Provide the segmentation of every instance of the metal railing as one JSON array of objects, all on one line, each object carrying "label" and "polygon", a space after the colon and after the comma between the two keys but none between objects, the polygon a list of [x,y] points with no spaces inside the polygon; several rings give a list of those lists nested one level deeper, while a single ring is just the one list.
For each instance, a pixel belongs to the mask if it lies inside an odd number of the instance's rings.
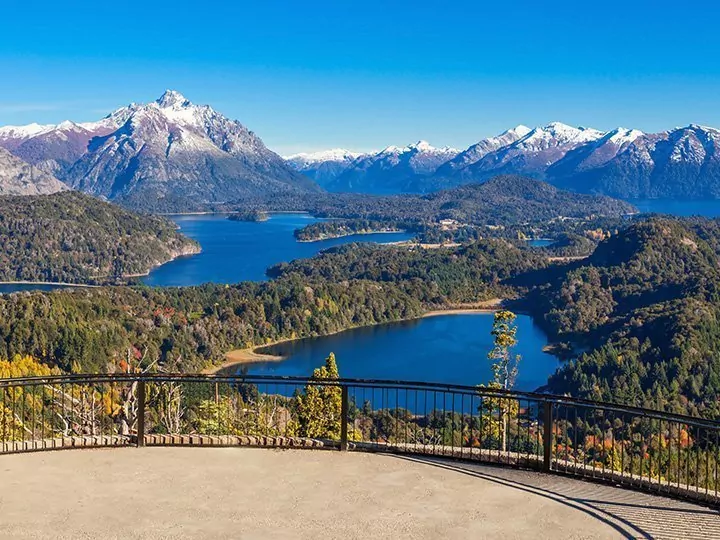
[{"label": "metal railing", "polygon": [[307,447],[392,452],[439,456],[527,468],[597,480],[720,506],[720,422],[636,408],[543,394],[497,390],[490,388],[411,382],[259,376],[143,375],[79,375],[0,379],[0,454],[79,447],[175,445]]}]

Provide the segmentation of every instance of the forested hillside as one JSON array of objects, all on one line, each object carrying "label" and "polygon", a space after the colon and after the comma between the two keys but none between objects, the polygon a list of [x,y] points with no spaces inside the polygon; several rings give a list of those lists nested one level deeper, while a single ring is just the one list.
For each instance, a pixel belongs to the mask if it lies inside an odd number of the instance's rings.
[{"label": "forested hillside", "polygon": [[530,273],[537,287],[524,303],[550,333],[588,351],[577,360],[571,362],[550,379],[550,390],[597,399],[623,402],[712,416],[720,415],[720,304],[719,227],[717,221],[697,219],[693,220],[653,219],[638,223],[602,242],[589,258],[554,272],[542,271]]},{"label": "forested hillside", "polygon": [[39,281],[81,283],[104,283],[121,279],[125,276],[145,273],[153,267],[182,254],[198,252],[199,245],[178,233],[174,224],[163,218],[136,214],[77,192],[63,192],[54,194],[30,197],[24,196],[0,196],[0,281]]},{"label": "forested hillside", "polygon": [[329,250],[314,258],[275,265],[268,270],[269,277],[282,277],[297,276],[311,283],[328,282],[340,282],[359,279],[395,284],[414,298],[421,300],[426,307],[440,307],[448,305],[476,303],[493,298],[517,296],[523,287],[505,285],[507,278],[538,268],[548,266],[547,257],[537,250],[522,249],[503,239],[487,239],[455,249],[447,248],[426,250],[418,247],[400,249],[390,246],[348,245]]},{"label": "forested hillside", "polygon": [[233,349],[265,344],[274,340],[328,334],[347,328],[415,317],[422,313],[421,303],[392,285],[365,281],[314,284],[310,286],[301,280],[294,278],[268,283],[245,283],[234,286],[213,285],[181,288],[149,288],[107,287],[45,293],[24,293],[0,296],[0,358],[11,358],[17,354],[29,354],[66,371],[81,372],[114,372],[128,359],[174,372],[194,372],[223,361],[225,353]]}]

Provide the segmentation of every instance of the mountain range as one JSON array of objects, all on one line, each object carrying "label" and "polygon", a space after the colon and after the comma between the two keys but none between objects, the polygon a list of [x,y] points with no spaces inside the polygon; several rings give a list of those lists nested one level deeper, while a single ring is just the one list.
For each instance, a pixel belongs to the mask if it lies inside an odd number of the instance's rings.
[{"label": "mountain range", "polygon": [[[422,193],[483,181],[501,174],[519,174],[546,181],[556,186],[580,192],[597,193],[623,198],[720,198],[720,130],[695,124],[650,135],[634,129],[618,128],[608,132],[554,122],[534,129],[520,125],[495,137],[484,139],[461,152],[448,148],[437,149],[424,142],[402,148],[390,147],[378,153],[361,155],[354,159],[334,160],[332,171],[335,176],[323,175],[322,185],[330,191],[385,193]],[[320,170],[324,167],[323,153],[303,155],[307,162],[313,161],[313,170]],[[301,170],[293,155],[288,163]],[[349,151],[335,150],[338,155],[353,155]]]},{"label": "mountain range", "polygon": [[484,181],[499,175],[523,175],[548,182],[556,187],[584,193],[603,194],[626,199],[653,198],[720,199],[720,130],[695,124],[651,134],[632,129],[618,128],[608,132],[554,122],[534,129],[521,125],[462,149],[432,147],[426,140],[405,146],[390,146],[378,152],[360,153],[342,149],[292,155],[284,159],[266,147],[259,137],[236,120],[229,119],[207,105],[195,105],[179,93],[168,89],[159,99],[145,104],[129,104],[94,122],[0,127],[0,194],[43,194],[70,188],[139,209],[154,211],[192,211],[256,197],[329,191],[383,194],[404,193],[426,193]]},{"label": "mountain range", "polygon": [[81,124],[70,122],[46,126],[34,124],[28,126],[0,128],[0,146],[40,170],[53,175],[70,187],[97,196],[147,210],[170,211],[200,209],[208,203],[224,202],[250,195],[285,192],[303,192],[320,190],[313,181],[293,169],[279,156],[267,148],[258,136],[237,121],[228,119],[208,106],[196,106],[177,91],[168,90],[156,101],[146,104],[133,104],[119,109],[99,121]]}]

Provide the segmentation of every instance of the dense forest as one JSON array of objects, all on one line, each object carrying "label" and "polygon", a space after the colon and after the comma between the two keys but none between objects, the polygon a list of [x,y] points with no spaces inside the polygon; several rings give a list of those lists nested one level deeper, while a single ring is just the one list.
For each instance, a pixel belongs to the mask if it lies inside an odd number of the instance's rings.
[{"label": "dense forest", "polygon": [[436,222],[448,218],[464,224],[491,226],[505,226],[519,223],[534,222],[538,223],[558,218],[558,208],[564,218],[584,219],[593,216],[619,217],[637,211],[631,204],[607,197],[581,194],[560,190],[543,182],[520,176],[498,176],[482,184],[474,184],[421,196],[413,195],[375,196],[371,195],[327,193],[311,194],[281,194],[266,198],[249,198],[239,202],[216,206],[216,210],[232,210],[245,212],[254,210],[273,211],[307,211],[319,217],[378,220],[411,223]]},{"label": "dense forest", "polygon": [[533,271],[516,279],[533,289],[522,304],[551,335],[586,352],[567,364],[548,382],[552,391],[611,401],[615,401],[714,417],[720,415],[720,316],[720,243],[720,225],[718,221],[702,219],[682,220],[656,218],[638,223],[602,242],[589,258],[562,267]]},{"label": "dense forest", "polygon": [[415,230],[418,225],[411,223],[400,223],[393,221],[385,221],[362,219],[353,219],[349,220],[337,220],[321,221],[310,224],[294,232],[295,238],[299,241],[314,241],[353,235],[358,234],[365,234],[383,232],[398,232]]},{"label": "dense forest", "polygon": [[384,283],[393,283],[428,308],[435,308],[450,305],[471,304],[495,298],[516,297],[524,289],[520,286],[506,286],[507,279],[519,274],[548,266],[547,258],[538,250],[520,248],[510,242],[500,239],[488,239],[457,248],[424,249],[414,246],[397,248],[392,246],[374,245],[347,245],[328,250],[313,258],[275,265],[268,270],[268,276],[276,278],[286,278],[296,276],[309,283],[340,282],[351,280],[367,280]]},{"label": "dense forest", "polygon": [[0,281],[38,281],[80,283],[104,283],[123,280],[125,276],[147,273],[153,266],[166,262],[176,256],[200,251],[197,244],[178,233],[174,224],[163,218],[136,214],[86,195],[69,191],[50,195],[32,196],[0,196]]},{"label": "dense forest", "polygon": [[327,334],[347,328],[416,317],[422,313],[421,303],[393,285],[366,281],[308,284],[294,276],[269,283],[243,283],[235,286],[213,285],[181,288],[111,287],[0,295],[0,358],[11,358],[17,354],[29,354],[66,371],[81,372],[113,372],[128,359],[159,366],[168,371],[195,372],[222,361],[229,350],[265,344],[276,340]]}]

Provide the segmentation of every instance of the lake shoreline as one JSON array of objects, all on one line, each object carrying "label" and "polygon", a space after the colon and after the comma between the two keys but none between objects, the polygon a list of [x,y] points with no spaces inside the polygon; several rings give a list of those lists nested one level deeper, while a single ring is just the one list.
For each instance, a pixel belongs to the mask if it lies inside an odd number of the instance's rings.
[{"label": "lake shoreline", "polygon": [[0,281],[0,285],[45,285],[61,287],[88,288],[96,288],[103,287],[103,285],[91,284],[82,284],[76,283],[58,282],[36,281],[28,281],[22,280],[20,281]]},{"label": "lake shoreline", "polygon": [[379,234],[397,234],[408,233],[408,231],[399,229],[397,230],[382,230],[372,231],[352,232],[343,234],[324,236],[317,238],[306,240],[300,240],[296,238],[296,241],[300,243],[307,243],[320,242],[328,240],[343,238],[354,236],[368,235]]},{"label": "lake shoreline", "polygon": [[234,375],[238,366],[269,362],[280,362],[288,358],[284,355],[276,355],[260,352],[263,349],[290,342],[317,337],[325,337],[360,328],[367,328],[387,324],[415,321],[426,318],[439,316],[485,314],[493,313],[501,309],[504,301],[503,299],[494,298],[486,301],[464,307],[458,306],[448,307],[448,309],[441,309],[428,311],[416,317],[361,326],[350,327],[319,336],[308,336],[296,338],[287,338],[249,348],[233,350],[225,353],[226,361],[219,365],[210,367],[204,370],[203,373],[217,375]]}]

